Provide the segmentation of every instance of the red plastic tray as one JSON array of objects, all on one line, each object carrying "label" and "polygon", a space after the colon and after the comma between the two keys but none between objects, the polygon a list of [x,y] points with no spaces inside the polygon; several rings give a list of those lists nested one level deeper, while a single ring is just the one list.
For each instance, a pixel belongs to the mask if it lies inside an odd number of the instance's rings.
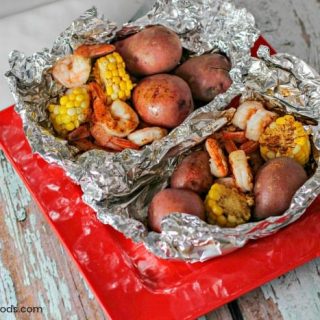
[{"label": "red plastic tray", "polygon": [[[27,187],[66,249],[72,257],[106,312],[113,319],[192,319],[208,312],[316,257],[320,257],[320,202],[319,198],[313,203],[301,219],[271,236],[251,242],[243,248],[223,257],[219,257],[203,263],[190,264],[182,262],[161,260],[150,253],[140,244],[135,244],[110,227],[102,224],[96,219],[94,211],[81,201],[81,189],[67,177],[62,169],[43,160],[39,155],[33,154],[24,134],[20,118],[11,106],[0,113],[0,144],[7,157]],[[261,37],[254,49],[253,54],[260,43],[266,44]]]}]

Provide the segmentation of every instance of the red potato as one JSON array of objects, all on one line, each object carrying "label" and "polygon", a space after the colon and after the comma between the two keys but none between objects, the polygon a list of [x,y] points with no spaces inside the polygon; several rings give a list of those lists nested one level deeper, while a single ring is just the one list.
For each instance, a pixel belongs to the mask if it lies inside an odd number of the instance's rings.
[{"label": "red potato", "polygon": [[204,151],[198,151],[192,153],[185,158],[175,170],[171,178],[171,182],[170,184],[172,188],[182,189],[186,189],[191,190],[197,193],[204,193],[208,191],[213,183],[213,177],[210,172],[209,159],[209,155]]},{"label": "red potato", "polygon": [[115,43],[116,49],[124,59],[127,68],[129,72],[137,76],[144,76],[159,73],[169,72],[170,71],[177,66],[181,58],[182,52],[182,46],[179,38],[176,33],[163,26],[155,26],[146,28],[132,36]]},{"label": "red potato", "polygon": [[269,161],[265,165],[261,167],[256,176],[256,180],[254,188],[255,204],[254,216],[258,219],[263,219],[269,217],[283,214],[289,207],[294,193],[307,181],[307,175],[303,167],[293,159],[285,157],[280,157]]},{"label": "red potato", "polygon": [[161,222],[163,218],[175,212],[180,213],[185,213],[197,216],[202,220],[206,219],[205,218],[205,210],[203,202],[199,196],[196,193],[189,190],[177,189],[165,189],[156,194],[152,200],[149,207],[148,211],[148,215],[149,225],[151,229],[157,232],[161,232]]},{"label": "red potato", "polygon": [[169,128],[173,128],[182,123],[185,119],[193,110],[193,102],[190,89],[184,80],[174,75],[162,74],[150,76],[140,81],[133,91],[133,103],[135,108],[142,120],[151,125]]},{"label": "red potato", "polygon": [[231,66],[230,62],[225,56],[218,54],[205,54],[201,56],[190,58],[177,68],[175,74],[185,80],[189,84],[194,98],[201,101],[208,102],[215,98],[215,96],[226,91],[232,83],[229,73]]}]

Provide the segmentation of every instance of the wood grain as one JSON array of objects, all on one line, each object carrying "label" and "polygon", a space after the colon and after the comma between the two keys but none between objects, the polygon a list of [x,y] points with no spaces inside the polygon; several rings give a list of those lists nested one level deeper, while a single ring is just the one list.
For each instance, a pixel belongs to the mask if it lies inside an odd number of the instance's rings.
[{"label": "wood grain", "polygon": [[[75,266],[58,241],[35,204],[31,199],[29,194],[1,152],[0,157],[0,250],[0,306],[39,306],[43,308],[43,313],[21,314],[6,313],[6,319],[49,319],[60,320],[68,319],[72,320],[81,319],[105,319],[103,312],[84,282]],[[27,218],[21,221],[24,212]]]},{"label": "wood grain", "polygon": [[[303,1],[295,0],[287,0],[283,1],[271,0],[235,0],[236,4],[248,8],[255,17],[257,25],[268,42],[273,45],[277,52],[287,52],[297,56],[304,60],[319,72],[320,68],[320,0],[314,0]],[[238,300],[240,308],[245,319],[276,319],[294,320],[298,319],[317,320],[320,318],[320,278],[319,267],[320,259],[317,259],[281,277],[242,297]]]},{"label": "wood grain", "polygon": [[273,45],[278,52],[287,52],[303,59],[320,72],[320,0],[314,0],[303,1],[299,0],[235,0],[234,2],[239,6],[247,8],[254,15],[257,25],[268,42]]}]

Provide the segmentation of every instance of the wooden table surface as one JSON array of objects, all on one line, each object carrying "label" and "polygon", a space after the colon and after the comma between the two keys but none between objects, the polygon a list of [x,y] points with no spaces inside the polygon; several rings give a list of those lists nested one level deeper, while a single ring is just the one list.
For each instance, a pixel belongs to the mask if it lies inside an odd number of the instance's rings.
[{"label": "wooden table surface", "polygon": [[[0,158],[0,312],[2,306],[42,306],[43,313],[0,313],[0,319],[73,319],[107,319],[73,263],[60,244],[22,183],[1,152]],[[225,320],[234,319],[263,320],[270,319],[299,320],[320,320],[320,259],[316,259],[241,297],[237,300],[202,317],[200,319],[220,319]],[[268,41],[280,52],[289,52],[302,58],[320,72],[320,0],[303,1],[299,0],[237,0],[236,3],[247,8],[255,15],[257,24]]]}]

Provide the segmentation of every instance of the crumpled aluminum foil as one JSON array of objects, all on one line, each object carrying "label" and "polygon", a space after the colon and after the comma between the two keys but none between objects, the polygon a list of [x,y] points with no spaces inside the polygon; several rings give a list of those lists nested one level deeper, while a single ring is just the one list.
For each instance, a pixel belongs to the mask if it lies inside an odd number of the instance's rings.
[{"label": "crumpled aluminum foil", "polygon": [[[98,218],[104,223],[109,224],[136,242],[142,241],[150,250],[160,257],[182,259],[189,261],[203,261],[218,255],[224,254],[244,245],[248,240],[270,234],[298,217],[317,193],[318,189],[315,184],[317,172],[304,186],[311,196],[307,199],[301,196],[284,216],[265,220],[261,223],[249,224],[232,229],[219,229],[188,215],[174,214],[163,221],[163,233],[148,232],[146,226],[147,206],[156,192],[166,187],[168,179],[179,161],[208,136],[225,125],[233,114],[233,110],[222,111],[236,95],[247,93],[251,89],[278,102],[280,105],[310,117],[310,106],[319,111],[319,92],[315,90],[317,75],[300,60],[286,55],[269,58],[266,53],[263,57],[266,61],[250,59],[250,48],[258,37],[258,31],[255,27],[252,15],[243,9],[236,9],[230,1],[214,0],[179,1],[175,0],[159,0],[147,15],[132,23],[119,26],[98,16],[94,8],[89,10],[60,35],[50,50],[46,49],[29,57],[17,51],[13,51],[9,56],[10,70],[5,74],[16,102],[16,110],[21,116],[26,134],[32,148],[50,162],[60,165],[75,182],[80,184],[84,193],[83,199],[96,210]],[[167,137],[148,146],[139,151],[129,150],[114,154],[99,150],[89,151],[77,157],[77,148],[68,145],[66,141],[55,137],[46,110],[47,103],[55,103],[64,89],[53,80],[49,70],[58,58],[70,53],[80,44],[108,42],[115,38],[130,34],[149,24],[163,24],[177,32],[181,39],[184,47],[196,55],[209,51],[221,51],[227,54],[232,63],[231,76],[234,82],[227,92],[217,97],[209,104],[193,112],[182,125],[172,131]],[[286,91],[296,92],[295,98],[301,98],[304,103],[303,108],[292,104],[291,100],[281,97],[281,90],[268,96],[266,92],[279,85],[279,79],[282,74],[286,75],[283,80]],[[249,72],[245,87],[244,76]],[[318,136],[315,128],[314,139]]]},{"label": "crumpled aluminum foil", "polygon": [[[208,260],[213,257],[225,254],[244,246],[249,240],[261,238],[272,234],[300,218],[311,203],[320,193],[320,169],[319,165],[320,139],[320,75],[304,62],[298,58],[288,54],[282,53],[270,56],[269,49],[265,46],[260,46],[258,53],[258,58],[252,58],[251,66],[243,84],[238,93],[242,100],[255,99],[264,101],[269,109],[279,113],[292,114],[305,124],[305,128],[311,132],[311,139],[313,144],[312,153],[314,161],[311,165],[313,173],[306,183],[295,193],[289,208],[283,215],[272,217],[256,222],[252,222],[240,225],[235,228],[222,228],[210,225],[191,215],[175,213],[162,220],[162,234],[150,233],[146,241],[148,248],[163,258],[170,257],[181,258],[191,262]],[[221,110],[228,105],[216,105],[216,110]],[[152,246],[156,241],[160,245],[156,247]]]}]

